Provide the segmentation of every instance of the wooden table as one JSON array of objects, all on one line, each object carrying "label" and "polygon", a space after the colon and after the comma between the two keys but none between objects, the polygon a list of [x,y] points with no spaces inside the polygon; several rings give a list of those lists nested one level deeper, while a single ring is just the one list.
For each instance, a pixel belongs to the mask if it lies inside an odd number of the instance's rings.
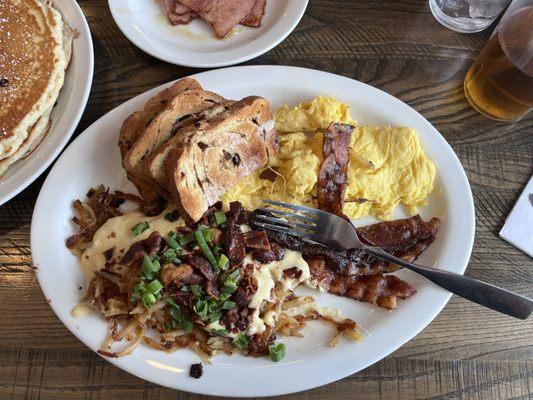
[{"label": "wooden table", "polygon": [[[446,30],[433,19],[426,0],[386,0],[375,1],[311,0],[305,16],[293,33],[276,48],[247,64],[295,65],[325,70],[366,82],[399,98],[424,115],[444,135],[459,157],[468,175],[474,196],[477,220],[475,245],[467,274],[533,297],[533,264],[532,259],[498,238],[498,232],[521,190],[531,175],[533,163],[533,115],[515,124],[498,123],[480,116],[468,104],[463,93],[463,77],[490,33],[466,35]],[[0,209],[0,399],[172,399],[199,399],[204,397],[168,389],[146,382],[116,368],[86,348],[65,328],[51,310],[37,283],[30,252],[29,237],[32,209],[46,173],[26,190]],[[335,383],[287,398],[326,399],[531,399],[533,395],[533,319],[523,322],[502,316],[454,296],[441,314],[419,335],[393,354],[367,369]],[[157,85],[199,71],[167,64],[148,56],[128,42],[112,20],[106,0],[81,0],[80,4],[90,24],[95,46],[95,75],[88,106],[76,133],[80,133],[95,120],[123,102]]]}]

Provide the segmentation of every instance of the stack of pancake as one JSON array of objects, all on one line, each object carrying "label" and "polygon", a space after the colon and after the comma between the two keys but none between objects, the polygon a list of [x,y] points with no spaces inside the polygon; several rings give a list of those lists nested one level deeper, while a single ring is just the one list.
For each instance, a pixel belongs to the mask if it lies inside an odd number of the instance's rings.
[{"label": "stack of pancake", "polygon": [[50,1],[28,0],[0,0],[0,177],[16,161],[28,156],[42,140],[48,131],[50,124],[50,114],[64,82],[65,71],[69,63],[71,55],[73,32],[64,21],[60,13],[53,8]]}]

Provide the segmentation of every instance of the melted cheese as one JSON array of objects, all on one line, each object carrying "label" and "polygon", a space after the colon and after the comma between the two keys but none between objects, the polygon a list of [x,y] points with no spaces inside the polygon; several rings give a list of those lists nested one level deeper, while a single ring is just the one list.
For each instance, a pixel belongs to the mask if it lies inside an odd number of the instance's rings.
[{"label": "melted cheese", "polygon": [[[94,236],[90,246],[81,254],[81,263],[85,272],[91,276],[98,270],[104,267],[106,261],[103,253],[109,249],[114,248],[113,258],[121,258],[133,243],[146,239],[152,232],[157,231],[163,236],[167,236],[170,231],[175,231],[177,227],[184,226],[184,222],[181,219],[174,222],[167,221],[163,216],[173,210],[166,210],[161,215],[153,217],[148,217],[139,211],[135,211],[116,217],[110,219],[98,229]],[[143,222],[148,222],[149,228],[137,236],[133,237],[131,230],[136,225]]]},{"label": "melted cheese", "polygon": [[[310,277],[310,272],[308,264],[302,257],[300,252],[290,250],[286,250],[282,260],[272,262],[267,264],[263,264],[255,260],[248,254],[244,261],[244,264],[253,264],[255,269],[253,275],[257,282],[258,287],[256,292],[249,303],[249,308],[255,309],[251,321],[248,327],[247,334],[251,335],[264,332],[266,323],[271,326],[275,323],[276,317],[275,313],[268,313],[261,319],[261,307],[265,301],[272,301],[271,294],[272,290],[277,283],[282,285],[284,292],[292,290],[301,282],[308,281]],[[295,267],[302,271],[298,280],[283,277],[283,271]]]},{"label": "melted cheese", "polygon": [[85,304],[79,304],[74,307],[73,307],[71,311],[71,315],[76,318],[79,318],[84,316],[94,311],[94,308],[89,305]]}]

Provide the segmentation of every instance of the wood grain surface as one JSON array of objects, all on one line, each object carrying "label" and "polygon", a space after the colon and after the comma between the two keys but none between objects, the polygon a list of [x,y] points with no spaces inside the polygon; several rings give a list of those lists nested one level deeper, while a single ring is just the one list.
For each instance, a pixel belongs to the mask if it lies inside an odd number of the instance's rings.
[{"label": "wood grain surface", "polygon": [[[305,16],[292,34],[273,50],[247,64],[292,65],[320,69],[360,80],[396,96],[420,112],[444,135],[459,157],[468,175],[474,196],[477,220],[475,246],[466,274],[533,297],[533,264],[532,259],[497,237],[504,220],[533,171],[533,114],[517,123],[498,123],[482,117],[469,106],[463,94],[463,80],[467,70],[489,36],[491,28],[484,33],[465,35],[446,30],[433,19],[426,0],[311,0]],[[61,323],[49,307],[37,283],[30,252],[29,237],[32,209],[46,173],[31,186],[0,209],[0,399],[199,399],[204,397],[168,389],[146,382],[116,368],[83,346]],[[423,332],[390,356],[365,370],[330,385],[286,397],[290,399],[533,399],[533,319],[523,322],[499,315],[454,296],[444,310]],[[123,36],[112,19],[105,0],[84,0],[79,2],[89,22],[95,46],[95,75],[89,102],[76,134],[122,102],[157,85],[198,71],[161,62],[140,51]]]}]

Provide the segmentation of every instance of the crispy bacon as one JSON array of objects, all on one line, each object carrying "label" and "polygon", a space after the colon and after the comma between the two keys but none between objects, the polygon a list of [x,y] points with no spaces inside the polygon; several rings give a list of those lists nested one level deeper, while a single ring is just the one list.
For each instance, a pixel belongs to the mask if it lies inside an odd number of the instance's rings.
[{"label": "crispy bacon", "polygon": [[369,303],[376,304],[381,307],[389,309],[396,309],[397,298],[406,299],[416,294],[416,290],[407,283],[403,281],[394,275],[386,275],[378,274],[358,277],[352,276],[337,276],[330,284],[329,292],[338,295]]},{"label": "crispy bacon", "polygon": [[246,250],[252,250],[254,249],[267,251],[271,249],[267,234],[263,231],[252,231],[254,230],[244,233],[246,244]]},{"label": "crispy bacon", "polygon": [[322,150],[323,154],[323,160],[321,164],[317,180],[317,186],[318,208],[349,219],[343,213],[344,198],[347,185],[347,170],[349,159],[348,149],[349,149],[350,138],[353,128],[351,125],[332,122],[324,133]]},{"label": "crispy bacon", "polygon": [[283,259],[285,253],[285,249],[277,243],[273,242],[269,244],[271,248],[270,250],[261,250],[257,249],[252,251],[252,255],[254,259],[260,262],[265,263],[269,263],[275,261],[279,261]]},{"label": "crispy bacon", "polygon": [[246,241],[238,222],[242,209],[242,205],[238,202],[232,202],[230,205],[230,211],[226,214],[227,218],[227,227],[224,233],[224,240],[230,262],[233,264],[240,264],[243,260],[246,254],[245,249]]},{"label": "crispy bacon", "polygon": [[[368,227],[356,229],[364,243],[380,247],[391,254],[409,261],[414,261],[432,242],[436,236],[440,222],[436,217],[425,223],[418,215],[410,218],[375,224]],[[312,244],[291,236],[269,231],[267,233],[271,243],[276,242],[282,246],[289,249],[302,252],[305,257],[318,257],[324,259],[327,265],[334,273],[351,276],[351,275],[362,276],[396,271],[399,267],[394,264],[372,257],[360,250],[355,249],[349,250],[333,249]],[[256,228],[252,223],[252,227]]]},{"label": "crispy bacon", "polygon": [[412,296],[417,292],[409,284],[392,275],[377,274],[362,276],[347,276],[336,274],[328,268],[324,260],[318,257],[305,258],[309,266],[313,282],[323,289],[333,294],[354,299],[360,301],[371,303],[389,309],[396,309],[396,298],[406,299]]},{"label": "crispy bacon", "polygon": [[204,257],[193,254],[187,255],[181,257],[190,264],[197,270],[209,281],[215,279],[215,273],[212,266]]},{"label": "crispy bacon", "polygon": [[131,245],[122,258],[119,263],[125,265],[132,265],[140,261],[146,255],[154,255],[158,253],[161,249],[164,244],[164,241],[159,232],[152,232],[148,238],[144,240],[135,243]]}]

